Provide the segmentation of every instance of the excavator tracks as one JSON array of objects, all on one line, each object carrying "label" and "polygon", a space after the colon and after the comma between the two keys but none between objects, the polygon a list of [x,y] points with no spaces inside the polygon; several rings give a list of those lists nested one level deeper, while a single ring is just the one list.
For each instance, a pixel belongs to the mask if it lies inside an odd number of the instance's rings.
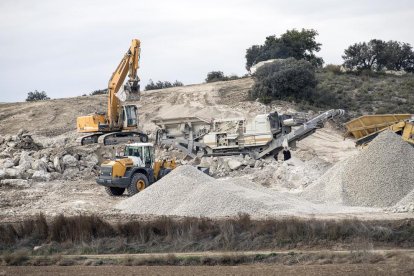
[{"label": "excavator tracks", "polygon": [[81,145],[94,144],[96,143],[106,145],[113,145],[129,143],[142,142],[148,142],[148,137],[146,134],[138,132],[112,132],[110,133],[96,133],[78,138],[77,143]]}]

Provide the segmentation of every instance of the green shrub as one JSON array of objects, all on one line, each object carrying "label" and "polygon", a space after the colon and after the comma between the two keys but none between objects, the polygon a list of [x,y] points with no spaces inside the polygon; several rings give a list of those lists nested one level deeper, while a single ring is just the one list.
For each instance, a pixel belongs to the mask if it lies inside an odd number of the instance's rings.
[{"label": "green shrub", "polygon": [[182,86],[185,85],[181,82],[177,80],[173,83],[172,83],[168,81],[157,81],[155,84],[151,78],[148,83],[145,87],[145,90],[154,90],[167,88],[174,87]]},{"label": "green shrub", "polygon": [[36,90],[33,92],[29,92],[27,95],[26,101],[35,101],[46,100],[50,99],[47,95],[45,91],[42,91],[40,92]]},{"label": "green shrub", "polygon": [[206,78],[205,80],[207,83],[219,81],[224,81],[229,79],[224,75],[225,74],[221,71],[212,71],[208,73]]},{"label": "green shrub", "polygon": [[312,29],[305,29],[299,30],[293,29],[287,31],[279,37],[275,35],[266,37],[265,41],[263,45],[254,45],[246,50],[246,69],[249,70],[254,65],[262,61],[265,61],[271,59],[279,59],[294,58],[298,60],[306,60],[316,67],[321,67],[323,64],[323,58],[315,56],[315,52],[319,52],[321,48],[321,44],[316,41],[317,31]]},{"label": "green shrub", "polygon": [[91,96],[95,95],[99,95],[106,94],[108,93],[108,89],[102,89],[100,90],[96,90],[90,93]]},{"label": "green shrub", "polygon": [[204,80],[208,83],[220,81],[236,80],[241,78],[243,77],[240,77],[235,74],[234,74],[227,76],[221,71],[212,71],[208,73],[206,79]]},{"label": "green shrub", "polygon": [[280,60],[264,65],[258,68],[254,76],[255,83],[250,92],[250,97],[253,99],[258,99],[263,102],[268,102],[273,99],[276,100],[292,100],[297,102],[310,99],[314,93],[317,82],[315,76],[315,71],[313,66],[309,62],[302,60],[297,60],[293,58],[287,58],[289,59]]}]

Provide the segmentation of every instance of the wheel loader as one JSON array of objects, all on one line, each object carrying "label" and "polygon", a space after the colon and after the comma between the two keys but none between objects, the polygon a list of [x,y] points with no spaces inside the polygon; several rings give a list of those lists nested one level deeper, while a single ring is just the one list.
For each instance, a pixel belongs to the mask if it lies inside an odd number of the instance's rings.
[{"label": "wheel loader", "polygon": [[112,160],[106,160],[101,164],[99,177],[96,179],[97,183],[105,187],[106,192],[111,196],[120,196],[127,190],[129,195],[133,195],[143,190],[163,177],[176,168],[176,164],[175,160],[155,160],[154,147],[152,143],[132,143],[126,145],[123,154]]}]

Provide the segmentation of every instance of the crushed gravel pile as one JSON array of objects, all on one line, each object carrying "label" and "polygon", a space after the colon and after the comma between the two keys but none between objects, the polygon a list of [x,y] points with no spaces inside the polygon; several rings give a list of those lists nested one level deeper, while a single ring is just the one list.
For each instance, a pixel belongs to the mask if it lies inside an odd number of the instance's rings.
[{"label": "crushed gravel pile", "polygon": [[199,216],[215,218],[236,216],[240,213],[245,213],[255,217],[268,217],[281,215],[342,212],[342,209],[329,208],[325,206],[314,204],[290,194],[276,191],[255,184],[245,179],[236,179],[218,180],[208,176],[191,166],[181,166],[153,185],[138,194],[119,203],[116,207],[125,213],[147,215],[162,215],[198,217]]},{"label": "crushed gravel pile", "polygon": [[394,133],[387,131],[382,133],[357,155],[339,163],[330,169],[319,179],[307,188],[301,196],[313,202],[332,202],[352,206],[387,207],[393,206],[397,203],[414,189],[414,168],[414,148]]},{"label": "crushed gravel pile", "polygon": [[394,205],[410,192],[414,189],[414,148],[406,142],[402,140],[400,135],[387,131],[382,133],[370,143],[368,147],[359,154],[353,161],[348,163],[345,169],[343,180],[344,196],[344,201],[350,205],[386,207]]},{"label": "crushed gravel pile", "polygon": [[410,212],[414,212],[414,188],[411,192],[402,199],[394,206],[388,209],[388,211],[390,211],[398,213]]},{"label": "crushed gravel pile", "polygon": [[337,163],[318,179],[306,188],[302,194],[302,197],[313,202],[322,203],[329,202],[339,204],[344,204],[343,181],[344,169],[348,163],[353,159],[351,158],[349,159],[343,160]]}]

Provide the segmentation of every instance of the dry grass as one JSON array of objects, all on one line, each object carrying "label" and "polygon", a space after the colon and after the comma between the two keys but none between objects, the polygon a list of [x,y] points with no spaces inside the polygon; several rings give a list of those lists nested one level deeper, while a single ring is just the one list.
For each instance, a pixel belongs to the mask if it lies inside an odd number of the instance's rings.
[{"label": "dry grass", "polygon": [[401,254],[385,255],[357,251],[359,252],[341,253],[332,253],[328,252],[322,253],[308,253],[304,252],[298,253],[293,252],[285,253],[251,254],[253,255],[226,254],[219,256],[177,256],[173,254],[169,254],[161,257],[157,256],[143,258],[138,256],[118,259],[116,255],[112,258],[104,258],[66,257],[64,258],[59,255],[55,256],[30,256],[27,252],[23,253],[3,255],[3,265],[22,266],[44,266],[53,265],[66,266],[79,265],[92,266],[111,265],[134,266],[229,266],[233,266],[245,264],[255,264],[260,263],[267,264],[298,265],[314,265],[337,264],[354,264],[367,263],[372,264],[386,262],[389,260],[399,260],[403,262],[409,261],[409,258]]},{"label": "dry grass", "polygon": [[350,112],[355,116],[367,113],[414,113],[414,97],[413,93],[414,85],[414,74],[408,74],[400,76],[369,71],[341,73],[339,67],[328,65],[317,73],[318,84],[316,89],[319,97],[314,99],[316,106],[328,108],[343,108]]},{"label": "dry grass", "polygon": [[11,252],[21,249],[32,250],[34,246],[42,245],[33,253],[39,255],[60,253],[73,254],[168,252],[213,251],[273,250],[278,249],[309,248],[342,248],[358,251],[370,249],[374,247],[393,247],[408,248],[414,246],[414,220],[408,219],[399,221],[319,220],[290,219],[252,220],[246,215],[241,215],[237,218],[224,220],[214,220],[203,218],[187,218],[179,220],[163,217],[150,221],[128,221],[123,223],[111,224],[95,216],[80,216],[66,217],[61,215],[47,222],[43,215],[34,219],[15,224],[0,224],[0,251],[4,253]]}]

